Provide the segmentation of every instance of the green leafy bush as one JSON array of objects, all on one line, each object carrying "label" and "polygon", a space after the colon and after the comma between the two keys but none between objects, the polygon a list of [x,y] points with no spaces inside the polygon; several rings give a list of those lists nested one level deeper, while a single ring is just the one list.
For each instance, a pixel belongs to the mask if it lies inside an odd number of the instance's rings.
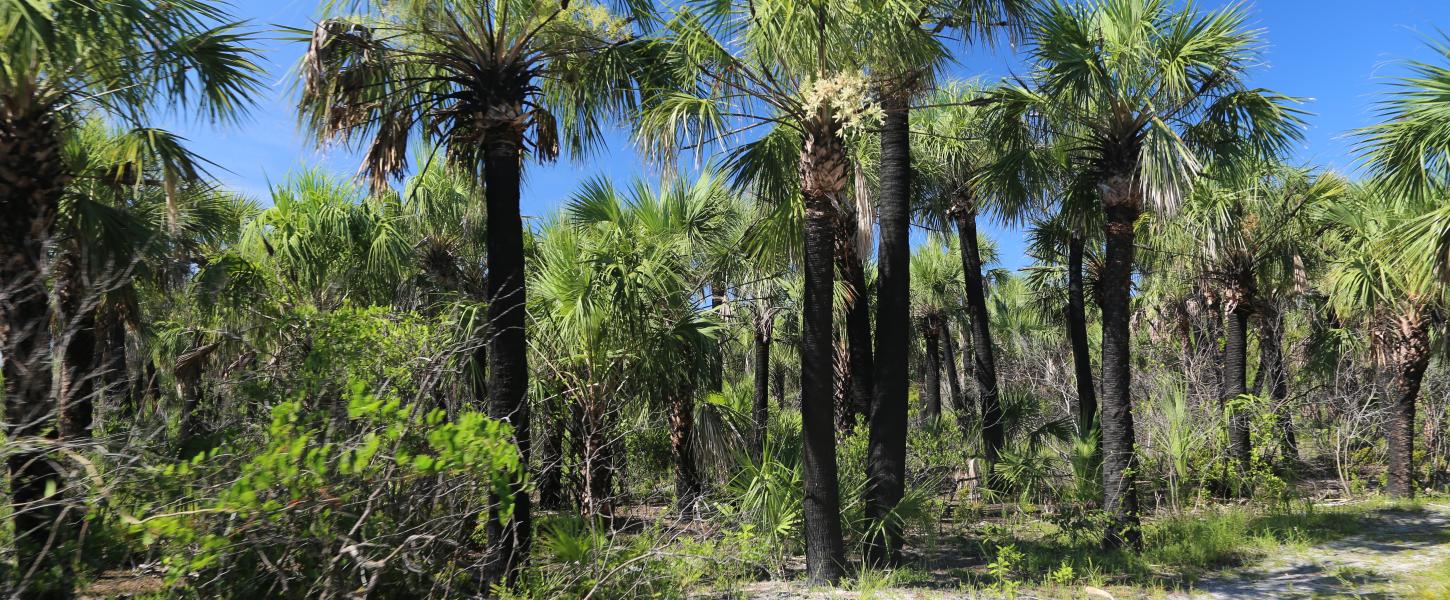
[{"label": "green leafy bush", "polygon": [[506,483],[520,472],[520,458],[506,424],[469,411],[447,421],[444,412],[368,394],[357,384],[348,399],[346,422],[304,410],[302,401],[283,402],[273,409],[271,422],[259,451],[236,456],[213,450],[188,461],[155,468],[155,474],[190,492],[183,506],[153,506],[133,525],[160,553],[170,581],[211,597],[306,597],[359,588],[376,591],[431,589],[464,591],[476,583],[474,576],[483,561],[477,532],[491,496],[503,499],[500,511],[506,519],[511,506]]}]

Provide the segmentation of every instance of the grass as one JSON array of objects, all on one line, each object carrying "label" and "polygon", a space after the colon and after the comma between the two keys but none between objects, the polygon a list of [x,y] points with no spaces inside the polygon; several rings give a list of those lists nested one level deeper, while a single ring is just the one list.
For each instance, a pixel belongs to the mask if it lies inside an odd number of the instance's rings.
[{"label": "grass", "polygon": [[[1303,504],[1288,509],[1272,510],[1249,506],[1221,506],[1149,520],[1145,525],[1143,552],[1105,551],[1100,548],[1099,528],[1089,519],[1009,519],[1006,525],[989,525],[978,529],[976,542],[985,561],[997,561],[1004,547],[1012,547],[1011,579],[1030,585],[1050,587],[1074,585],[1146,587],[1152,589],[1183,589],[1208,573],[1287,549],[1302,549],[1363,531],[1371,512],[1404,506],[1372,502],[1326,509]],[[982,569],[973,569],[958,574],[978,586],[999,587],[1004,578]]]},{"label": "grass", "polygon": [[1403,597],[1412,600],[1450,600],[1450,558],[1447,558],[1407,580]]}]

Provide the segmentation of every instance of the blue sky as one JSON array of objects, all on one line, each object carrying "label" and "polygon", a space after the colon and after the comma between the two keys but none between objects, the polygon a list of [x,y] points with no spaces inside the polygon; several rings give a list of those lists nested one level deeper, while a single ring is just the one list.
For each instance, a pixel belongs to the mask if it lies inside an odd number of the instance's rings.
[{"label": "blue sky", "polygon": [[[1303,107],[1312,112],[1304,143],[1295,150],[1294,161],[1352,173],[1355,165],[1345,133],[1374,122],[1374,102],[1387,88],[1388,80],[1404,72],[1403,60],[1430,60],[1434,54],[1424,43],[1437,37],[1440,29],[1450,30],[1450,0],[1260,0],[1247,5],[1252,24],[1265,30],[1264,64],[1252,71],[1252,84],[1308,100]],[[343,149],[319,150],[299,132],[295,115],[292,70],[305,46],[300,43],[269,40],[262,44],[267,88],[252,116],[240,125],[222,128],[183,120],[169,125],[189,139],[192,149],[222,167],[214,173],[226,186],[265,201],[268,182],[278,182],[300,167],[317,166],[345,175],[356,171],[357,157]],[[521,204],[525,216],[543,216],[561,204],[585,178],[601,175],[623,180],[638,176],[655,177],[642,164],[623,131],[611,135],[606,150],[581,162],[566,160],[551,166],[530,165]],[[236,0],[232,12],[260,29],[277,25],[310,27],[322,0]],[[953,75],[994,80],[1022,69],[1010,47],[960,49]],[[988,224],[985,232],[998,241],[1003,267],[1018,268],[1025,264],[1020,233]],[[1226,4],[1219,0],[1200,1],[1205,8]]]}]

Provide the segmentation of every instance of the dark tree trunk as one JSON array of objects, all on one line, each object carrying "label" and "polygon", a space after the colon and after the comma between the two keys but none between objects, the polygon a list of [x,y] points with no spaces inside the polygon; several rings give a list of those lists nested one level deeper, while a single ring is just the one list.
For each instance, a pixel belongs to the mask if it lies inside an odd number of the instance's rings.
[{"label": "dark tree trunk", "polygon": [[[68,181],[54,120],[42,110],[17,114],[0,101],[0,358],[3,368],[6,440],[38,437],[54,439],[58,408],[52,395],[51,312],[46,282],[47,248],[62,192]],[[17,447],[8,457],[15,556],[20,574],[33,569],[40,576],[23,582],[8,582],[4,591],[14,591],[8,583],[28,586],[23,597],[64,598],[72,596],[68,561],[58,552],[43,551],[53,534],[61,544],[71,541],[63,529],[61,503],[47,501],[46,488],[65,489],[65,482],[40,443]]]},{"label": "dark tree trunk", "polygon": [[[496,125],[491,135],[484,166],[485,197],[487,214],[486,229],[488,321],[489,415],[511,424],[523,466],[529,464],[530,444],[528,405],[526,399],[528,380],[525,299],[523,228],[519,206],[523,147],[522,133],[512,122]],[[530,498],[525,485],[526,473],[509,485],[513,513],[505,523],[498,509],[506,499],[494,497],[487,526],[493,575],[511,581],[519,566],[527,559],[532,533]]]},{"label": "dark tree trunk", "polygon": [[982,413],[982,440],[986,460],[989,464],[997,462],[1005,440],[1001,401],[998,388],[994,350],[989,329],[990,317],[986,303],[978,236],[976,226],[976,212],[969,199],[963,199],[954,212],[959,234],[964,273],[966,296],[974,353],[974,371]]},{"label": "dark tree trunk", "polygon": [[924,416],[927,422],[934,425],[939,422],[941,409],[941,389],[940,374],[941,356],[939,347],[940,329],[936,324],[937,319],[929,316],[922,329],[926,354],[923,369],[922,398],[924,406]]},{"label": "dark tree trunk", "polygon": [[101,398],[105,399],[105,404],[100,411],[103,423],[118,413],[129,418],[138,399],[131,394],[133,389],[126,356],[127,350],[126,329],[120,312],[113,306],[101,312],[100,334],[103,340],[98,344],[99,359],[102,385]]},{"label": "dark tree trunk", "polygon": [[960,384],[956,362],[956,353],[949,325],[949,321],[944,319],[941,324],[942,361],[944,368],[953,409],[959,412],[965,409],[965,405]]},{"label": "dark tree trunk", "polygon": [[1429,358],[1429,320],[1422,317],[1402,317],[1395,320],[1383,337],[1391,354],[1390,359],[1395,370],[1392,383],[1393,402],[1388,428],[1388,448],[1387,493],[1393,497],[1410,498],[1415,495],[1413,445],[1417,397]]},{"label": "dark tree trunk", "polygon": [[99,292],[86,289],[83,273],[86,266],[80,249],[70,248],[56,260],[56,303],[59,308],[55,321],[55,336],[61,362],[59,372],[57,398],[60,408],[58,432],[62,440],[82,440],[90,438],[93,419],[94,400],[98,378],[96,327],[96,298],[90,295]]},{"label": "dark tree trunk", "polygon": [[[1260,366],[1256,377],[1266,388],[1269,401],[1275,412],[1281,447],[1281,457],[1284,462],[1299,463],[1299,453],[1293,423],[1291,408],[1288,403],[1288,377],[1282,348],[1283,316],[1277,304],[1269,301],[1259,315]],[[1263,392],[1256,390],[1255,394]]]},{"label": "dark tree trunk", "polygon": [[674,463],[676,500],[682,515],[692,517],[696,514],[697,504],[701,496],[701,482],[692,446],[694,407],[694,398],[691,390],[676,390],[670,402],[670,433],[672,457]]},{"label": "dark tree trunk", "polygon": [[750,444],[753,457],[758,460],[762,457],[768,424],[771,338],[770,326],[768,323],[757,327],[754,336],[754,391],[752,415],[753,429]]},{"label": "dark tree trunk", "polygon": [[870,305],[862,258],[856,250],[855,244],[848,228],[843,227],[837,243],[841,246],[839,266],[843,278],[849,289],[849,300],[846,309],[846,324],[849,372],[847,395],[851,425],[858,423],[858,417],[868,415],[874,392],[874,368],[871,341]]},{"label": "dark tree trunk", "polygon": [[1227,315],[1225,331],[1224,366],[1222,385],[1222,401],[1228,408],[1230,454],[1241,477],[1246,473],[1251,461],[1249,411],[1245,410],[1238,398],[1247,392],[1246,366],[1247,362],[1247,329],[1250,316],[1249,298],[1245,297],[1235,303],[1232,311]]},{"label": "dark tree trunk", "polygon": [[1111,519],[1104,539],[1105,547],[1140,546],[1139,502],[1135,482],[1138,464],[1131,402],[1130,315],[1131,276],[1134,262],[1134,224],[1139,214],[1138,184],[1131,176],[1111,179],[1105,200],[1105,259],[1099,278],[1099,301],[1102,314],[1103,339],[1102,358],[1102,411],[1104,507]]},{"label": "dark tree trunk", "polygon": [[772,389],[778,409],[783,410],[785,406],[786,388],[785,368],[780,365],[776,365],[773,370],[773,380]]},{"label": "dark tree trunk", "polygon": [[554,410],[558,413],[547,420],[541,450],[539,484],[539,504],[542,509],[560,510],[566,506],[563,479],[564,445],[567,419],[567,412],[556,406]]},{"label": "dark tree trunk", "polygon": [[887,516],[903,498],[906,460],[907,408],[910,322],[909,221],[911,186],[908,100],[906,96],[888,94],[882,101],[885,111],[880,134],[880,188],[878,202],[879,242],[874,397],[870,412],[865,512],[875,534],[866,539],[866,558],[869,563],[888,565],[900,559],[901,531]]},{"label": "dark tree trunk", "polygon": [[803,329],[801,383],[801,402],[803,438],[804,525],[807,559],[807,577],[814,581],[835,583],[842,576],[845,560],[840,514],[834,419],[832,379],[833,369],[833,254],[834,224],[832,200],[824,195],[808,193],[805,198],[806,208],[804,270]]},{"label": "dark tree trunk", "polygon": [[[1092,369],[1087,327],[1083,264],[1085,243],[1081,236],[1074,235],[1069,242],[1068,263],[1068,298],[1066,319],[1070,344],[1072,350],[1078,400],[1078,435],[1086,437],[1096,429],[1098,407]],[[1101,455],[1101,438],[1098,442],[1098,454]]]},{"label": "dark tree trunk", "polygon": [[587,518],[611,517],[613,513],[612,482],[614,471],[612,463],[613,455],[606,426],[606,410],[603,399],[592,396],[593,390],[586,390],[573,400],[573,418],[579,441],[578,447],[580,454],[580,473],[583,478],[579,501],[580,513]]},{"label": "dark tree trunk", "polygon": [[488,371],[488,345],[480,341],[487,338],[488,332],[488,327],[481,327],[476,333],[480,340],[472,351],[468,359],[469,388],[472,396],[473,410],[486,410],[491,406],[489,400]]}]

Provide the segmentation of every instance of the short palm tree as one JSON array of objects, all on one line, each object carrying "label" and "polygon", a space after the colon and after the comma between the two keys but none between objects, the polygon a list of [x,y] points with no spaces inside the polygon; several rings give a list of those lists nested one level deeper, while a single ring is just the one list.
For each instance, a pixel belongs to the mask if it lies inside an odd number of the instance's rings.
[{"label": "short palm tree", "polygon": [[[1313,242],[1307,218],[1343,192],[1338,178],[1313,174],[1278,163],[1233,165],[1205,177],[1181,212],[1155,243],[1169,248],[1170,255],[1195,257],[1191,271],[1210,282],[1222,302],[1225,319],[1221,398],[1229,418],[1230,455],[1241,473],[1249,467],[1251,458],[1249,413],[1240,398],[1248,392],[1248,338],[1254,316],[1283,327],[1274,300],[1303,287],[1305,246]],[[1260,351],[1271,373],[1270,395],[1275,403],[1283,403],[1287,398],[1278,329],[1260,326]],[[1292,439],[1292,430],[1286,431],[1284,439]]]},{"label": "short palm tree", "polygon": [[1170,214],[1190,190],[1203,166],[1220,157],[1246,155],[1275,156],[1300,135],[1297,114],[1284,96],[1247,86],[1243,76],[1258,54],[1257,32],[1246,27],[1244,10],[1237,6],[1207,13],[1192,7],[1179,9],[1165,0],[1099,0],[1085,3],[1045,2],[1033,9],[1027,24],[1031,42],[1027,55],[1034,68],[1028,85],[1009,86],[994,94],[1000,111],[1032,119],[1059,139],[1071,141],[1065,155],[1074,174],[1095,189],[1104,214],[1105,253],[1099,276],[1099,301],[1103,315],[1102,416],[1105,507],[1113,517],[1104,540],[1107,545],[1139,542],[1137,491],[1131,476],[1137,465],[1130,395],[1129,323],[1136,222],[1147,208]]},{"label": "short palm tree", "polygon": [[[420,139],[441,150],[450,165],[480,177],[487,211],[488,388],[491,416],[511,422],[523,456],[529,456],[527,344],[525,330],[524,236],[519,200],[524,159],[553,161],[563,146],[577,154],[599,145],[601,119],[628,111],[635,97],[630,84],[633,30],[628,21],[594,2],[541,3],[530,0],[481,1],[372,0],[342,4],[364,6],[364,14],[326,18],[312,31],[299,31],[310,46],[300,68],[301,96],[299,111],[306,126],[320,141],[366,141],[363,171],[377,189],[406,173],[409,143]],[[510,489],[515,498],[510,520],[495,510],[488,525],[494,575],[512,575],[528,552],[531,530],[529,499],[522,480]]]},{"label": "short palm tree", "polygon": [[921,371],[923,375],[922,394],[924,416],[934,424],[941,415],[941,376],[942,358],[940,346],[942,331],[954,314],[960,311],[962,303],[961,285],[962,275],[955,252],[947,245],[952,241],[949,236],[934,236],[913,253],[911,265],[913,289],[912,303],[926,353]]},{"label": "short palm tree", "polygon": [[1407,252],[1405,229],[1419,213],[1417,204],[1390,198],[1374,188],[1354,189],[1346,200],[1329,206],[1322,216],[1338,236],[1331,241],[1338,257],[1326,275],[1325,287],[1337,315],[1361,323],[1369,332],[1376,362],[1390,370],[1390,417],[1388,425],[1388,493],[1400,497],[1411,497],[1415,494],[1414,467],[1415,404],[1430,357],[1430,328],[1435,314],[1445,306],[1445,288],[1417,264],[1424,260],[1416,252]]},{"label": "short palm tree", "polygon": [[[145,126],[156,109],[178,104],[217,121],[240,117],[259,81],[247,37],[223,10],[206,1],[160,2],[149,0],[119,0],[108,2],[54,2],[19,0],[0,4],[0,23],[5,23],[0,49],[0,215],[0,282],[0,354],[4,354],[5,403],[11,441],[43,436],[55,419],[50,378],[49,292],[45,280],[49,271],[47,251],[63,193],[73,177],[61,152],[69,131],[85,112],[99,113],[134,127]],[[39,551],[49,536],[58,510],[37,504],[48,485],[57,485],[55,469],[34,445],[9,457],[19,560],[34,575],[17,583],[34,594],[58,593],[67,582],[60,561],[45,562]]]}]

